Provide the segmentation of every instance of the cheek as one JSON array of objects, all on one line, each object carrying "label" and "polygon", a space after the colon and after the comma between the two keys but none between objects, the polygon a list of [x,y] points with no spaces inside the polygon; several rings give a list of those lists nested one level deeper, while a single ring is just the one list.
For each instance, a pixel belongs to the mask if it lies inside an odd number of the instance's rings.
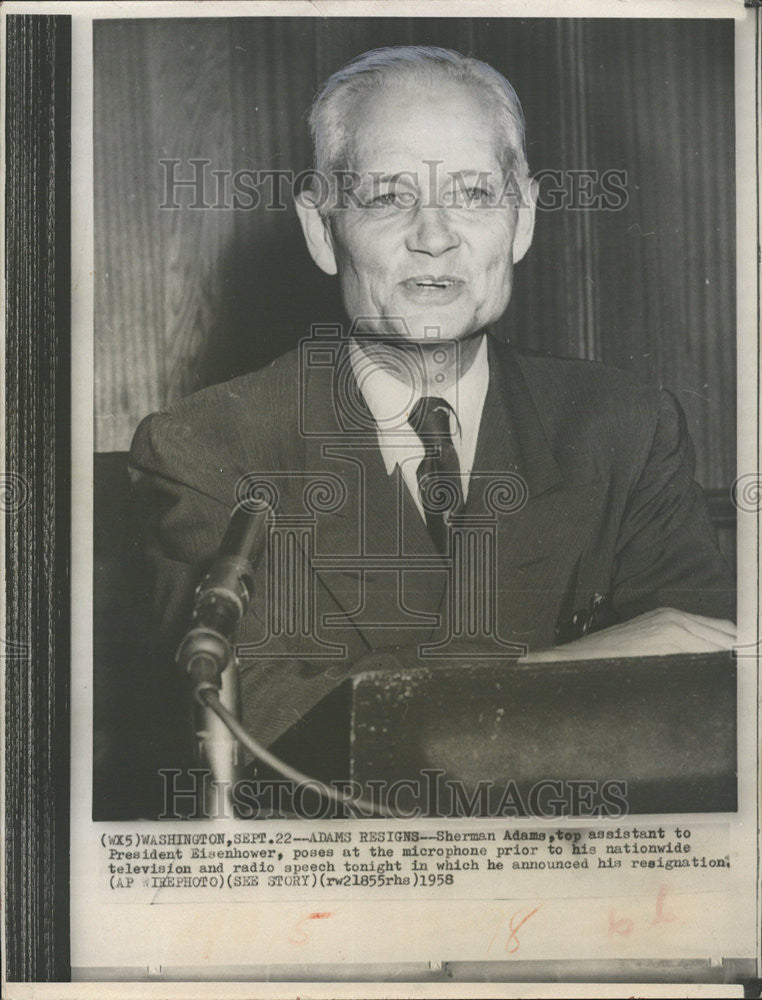
[{"label": "cheek", "polygon": [[364,252],[342,254],[339,266],[340,281],[347,304],[353,310],[370,311],[383,309],[383,276],[379,274],[379,263],[365,246]]},{"label": "cheek", "polygon": [[384,293],[393,282],[390,277],[390,269],[388,257],[373,251],[372,247],[365,246],[358,253],[347,255],[340,267],[340,277],[343,284],[357,293],[375,301],[384,297]]},{"label": "cheek", "polygon": [[365,277],[367,274],[367,264],[358,253],[353,252],[353,248],[348,248],[344,247],[340,256],[338,265],[340,280],[343,285],[356,288],[362,286],[365,282]]},{"label": "cheek", "polygon": [[510,287],[512,280],[512,252],[509,245],[502,244],[494,248],[494,250],[484,262],[483,272],[488,294],[499,295],[506,288]]},{"label": "cheek", "polygon": [[504,309],[510,297],[512,286],[512,243],[502,232],[499,238],[495,239],[488,248],[484,248],[484,253],[481,259],[481,303],[478,311],[480,315],[490,311]]},{"label": "cheek", "polygon": [[338,254],[344,264],[359,274],[375,274],[387,264],[395,248],[400,245],[401,239],[395,228],[389,221],[379,220],[368,221],[347,209],[348,215],[337,226],[335,232],[335,242]]},{"label": "cheek", "polygon": [[473,258],[479,262],[482,271],[492,274],[503,271],[510,272],[512,265],[512,257],[515,228],[510,218],[496,218],[487,225],[482,227],[474,232],[470,241]]}]

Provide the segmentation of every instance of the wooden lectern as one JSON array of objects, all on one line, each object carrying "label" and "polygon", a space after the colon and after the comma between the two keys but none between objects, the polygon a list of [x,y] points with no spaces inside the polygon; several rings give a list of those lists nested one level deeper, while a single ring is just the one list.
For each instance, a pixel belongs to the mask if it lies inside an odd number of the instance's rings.
[{"label": "wooden lectern", "polygon": [[736,762],[736,664],[731,652],[535,664],[511,661],[411,663],[392,652],[368,655],[349,678],[271,748],[305,772],[324,780],[348,779],[367,789],[395,786],[397,807],[439,816],[601,815],[688,812],[734,811],[737,807]]}]

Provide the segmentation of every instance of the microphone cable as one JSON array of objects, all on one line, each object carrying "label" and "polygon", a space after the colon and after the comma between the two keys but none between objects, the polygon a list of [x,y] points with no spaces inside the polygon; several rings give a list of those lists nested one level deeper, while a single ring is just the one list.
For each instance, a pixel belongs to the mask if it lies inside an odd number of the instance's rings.
[{"label": "microphone cable", "polygon": [[219,697],[222,671],[234,669],[236,660],[231,642],[251,601],[255,569],[265,547],[269,520],[275,513],[269,503],[250,500],[239,501],[233,511],[215,559],[196,590],[191,626],[177,650],[175,660],[191,682],[194,700],[214,712],[237,740],[259,760],[293,783],[311,786],[323,797],[343,807],[353,804],[377,816],[392,817],[393,812],[364,798],[356,799],[300,772],[279,759],[253,738]]},{"label": "microphone cable", "polygon": [[362,798],[353,798],[328,785],[301,772],[287,764],[256,741],[234,715],[221,702],[217,691],[209,686],[198,691],[197,697],[222,720],[236,739],[259,760],[293,783],[299,785],[308,785],[325,798],[341,806],[355,806],[382,818],[396,818],[393,811]]}]

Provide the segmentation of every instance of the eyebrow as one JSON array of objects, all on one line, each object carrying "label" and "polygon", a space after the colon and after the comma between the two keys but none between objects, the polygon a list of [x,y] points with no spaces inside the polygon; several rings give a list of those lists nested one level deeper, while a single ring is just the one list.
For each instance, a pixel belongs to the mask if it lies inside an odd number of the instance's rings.
[{"label": "eyebrow", "polygon": [[502,168],[499,166],[482,169],[469,168],[460,170],[448,170],[446,174],[450,177],[481,177],[485,175],[492,175],[496,173],[502,173]]},{"label": "eyebrow", "polygon": [[[369,181],[376,183],[393,183],[401,180],[411,182],[418,179],[418,171],[403,170],[393,174],[381,173],[377,171],[367,171],[362,183]],[[502,168],[497,164],[495,167],[478,169],[474,168],[469,168],[457,170],[448,170],[442,175],[447,178],[460,177],[481,177],[485,175],[502,174]]]},{"label": "eyebrow", "polygon": [[409,182],[415,178],[417,181],[417,171],[404,170],[393,174],[383,174],[377,171],[367,171],[365,179],[368,179],[374,183],[386,183],[395,182],[401,179],[405,179]]}]

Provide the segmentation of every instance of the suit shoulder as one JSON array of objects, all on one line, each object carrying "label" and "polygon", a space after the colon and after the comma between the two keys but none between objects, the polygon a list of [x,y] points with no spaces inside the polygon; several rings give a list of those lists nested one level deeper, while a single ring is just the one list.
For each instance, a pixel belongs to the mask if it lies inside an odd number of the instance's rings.
[{"label": "suit shoulder", "polygon": [[544,380],[562,385],[583,386],[595,388],[616,390],[631,387],[636,390],[649,388],[629,372],[600,362],[578,358],[554,356],[515,350],[513,355],[525,376],[540,381]]},{"label": "suit shoulder", "polygon": [[649,452],[660,425],[679,423],[679,407],[672,396],[655,386],[644,384],[630,373],[601,363],[586,360],[552,357],[516,352],[513,359],[545,431],[546,436],[558,455],[568,454],[578,456],[581,447],[598,453],[619,456],[617,460],[633,466],[642,463]]},{"label": "suit shoulder", "polygon": [[178,418],[201,416],[206,412],[212,410],[226,414],[240,410],[252,410],[263,416],[270,412],[270,406],[278,403],[281,407],[297,385],[298,361],[296,352],[292,351],[258,370],[209,386],[176,401],[164,412]]},{"label": "suit shoulder", "polygon": [[534,394],[540,394],[544,401],[544,410],[555,402],[564,409],[570,405],[599,410],[627,408],[634,406],[639,410],[658,412],[662,393],[657,387],[641,382],[631,373],[612,366],[584,359],[556,357],[515,351],[514,357],[527,383]]},{"label": "suit shoulder", "polygon": [[299,380],[297,351],[292,351],[259,370],[200,390],[176,401],[163,410],[150,414],[141,421],[134,435],[131,450],[132,464],[151,466],[160,457],[165,460],[168,453],[178,455],[190,451],[222,457],[229,453],[236,454],[255,448],[269,452],[277,448],[278,441],[293,433],[296,424]]}]

